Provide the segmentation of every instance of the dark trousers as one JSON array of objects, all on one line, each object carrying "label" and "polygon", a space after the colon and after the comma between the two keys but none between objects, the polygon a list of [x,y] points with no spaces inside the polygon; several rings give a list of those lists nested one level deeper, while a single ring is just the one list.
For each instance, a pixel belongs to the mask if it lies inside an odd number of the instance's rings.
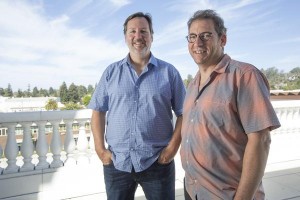
[{"label": "dark trousers", "polygon": [[[192,200],[192,199],[188,193],[185,186],[185,178],[184,180],[184,194],[185,200]],[[197,200],[197,196],[196,195],[196,200]]]},{"label": "dark trousers", "polygon": [[160,165],[157,161],[147,169],[141,172],[131,172],[131,173],[120,171],[115,168],[113,164],[103,167],[104,171],[104,176],[106,188],[107,198],[109,200],[134,200],[135,192],[139,183],[145,194],[146,200],[175,200],[175,166],[174,161],[166,165]]}]

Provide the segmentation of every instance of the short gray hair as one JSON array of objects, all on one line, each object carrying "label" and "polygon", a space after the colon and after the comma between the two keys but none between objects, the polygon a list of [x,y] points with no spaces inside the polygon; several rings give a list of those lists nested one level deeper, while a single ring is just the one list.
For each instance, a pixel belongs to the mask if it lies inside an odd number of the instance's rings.
[{"label": "short gray hair", "polygon": [[213,10],[208,9],[206,10],[199,10],[194,13],[192,17],[188,20],[187,24],[189,30],[191,25],[195,20],[207,19],[211,19],[213,20],[215,29],[218,35],[220,36],[224,34],[226,35],[227,29],[224,25],[224,20]]}]

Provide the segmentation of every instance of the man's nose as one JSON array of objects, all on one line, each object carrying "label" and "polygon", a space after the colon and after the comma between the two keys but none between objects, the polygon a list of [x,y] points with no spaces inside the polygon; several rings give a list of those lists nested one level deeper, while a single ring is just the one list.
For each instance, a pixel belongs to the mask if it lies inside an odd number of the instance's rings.
[{"label": "man's nose", "polygon": [[200,35],[197,35],[195,43],[198,45],[203,45],[204,43],[205,42],[201,39]]}]

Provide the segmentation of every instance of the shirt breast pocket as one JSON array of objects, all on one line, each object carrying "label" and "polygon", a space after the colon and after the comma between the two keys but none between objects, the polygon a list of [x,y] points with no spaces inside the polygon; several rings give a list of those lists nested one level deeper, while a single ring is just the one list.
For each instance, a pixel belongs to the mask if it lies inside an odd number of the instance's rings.
[{"label": "shirt breast pocket", "polygon": [[147,94],[148,100],[157,101],[170,101],[172,97],[171,92],[170,84],[168,82],[164,82],[156,81],[154,82],[152,82],[152,84],[147,86],[146,88],[141,88],[141,92],[145,94]]},{"label": "shirt breast pocket", "polygon": [[221,102],[213,101],[201,101],[203,102],[197,104],[198,109],[197,116],[197,121],[201,124],[207,127],[213,128],[215,129],[220,127],[224,125],[225,121],[224,117],[225,115],[225,108],[226,104]]}]

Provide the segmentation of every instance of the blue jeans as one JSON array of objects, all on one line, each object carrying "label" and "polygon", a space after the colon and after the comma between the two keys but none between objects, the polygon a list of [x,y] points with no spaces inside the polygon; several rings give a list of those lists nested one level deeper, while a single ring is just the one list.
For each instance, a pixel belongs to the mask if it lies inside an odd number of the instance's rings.
[{"label": "blue jeans", "polygon": [[109,200],[134,200],[135,191],[136,191],[138,184],[140,184],[145,194],[146,200],[175,200],[175,165],[173,161],[168,164],[164,165],[160,164],[156,161],[147,169],[141,172],[131,172],[131,173],[120,171],[115,168],[113,164],[108,165],[103,167],[104,171],[104,176],[106,188],[107,198]]}]

